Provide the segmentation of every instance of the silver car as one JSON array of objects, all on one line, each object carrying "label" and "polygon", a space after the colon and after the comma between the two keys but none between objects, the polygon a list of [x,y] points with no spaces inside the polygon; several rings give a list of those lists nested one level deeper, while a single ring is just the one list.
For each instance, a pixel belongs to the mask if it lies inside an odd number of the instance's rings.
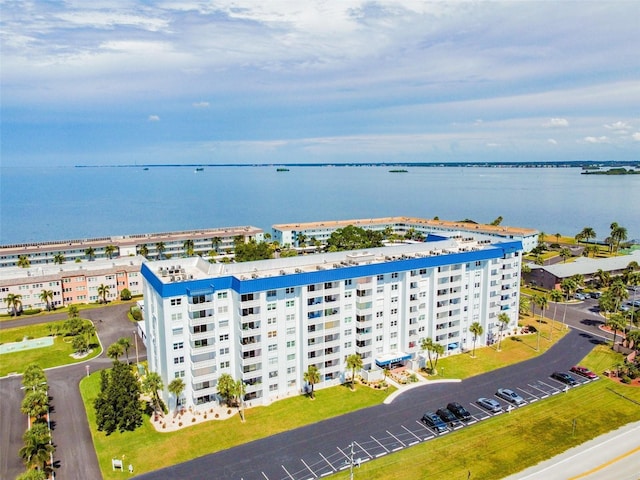
[{"label": "silver car", "polygon": [[522,405],[526,403],[524,399],[518,394],[514,390],[503,388],[497,389],[496,396],[497,396],[507,401],[512,404],[517,405]]},{"label": "silver car", "polygon": [[496,400],[483,397],[478,398],[477,402],[480,406],[493,413],[497,413],[502,411],[502,406]]}]

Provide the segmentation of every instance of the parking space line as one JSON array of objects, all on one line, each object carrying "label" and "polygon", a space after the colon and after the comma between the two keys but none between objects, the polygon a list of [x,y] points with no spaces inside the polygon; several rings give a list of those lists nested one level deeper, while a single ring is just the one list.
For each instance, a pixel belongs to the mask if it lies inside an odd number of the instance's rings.
[{"label": "parking space line", "polygon": [[265,473],[263,472],[261,472],[265,479],[268,480],[269,480],[269,479]]},{"label": "parking space line", "polygon": [[301,458],[300,460],[305,466],[312,474],[316,478],[318,477],[311,468],[307,465],[305,461]]},{"label": "parking space line", "polygon": [[322,476],[320,477],[324,477],[332,474],[335,472],[326,472],[320,475]]},{"label": "parking space line", "polygon": [[385,446],[372,436],[369,437],[371,438],[377,443],[388,453],[389,451]]},{"label": "parking space line", "polygon": [[549,396],[549,393],[546,391],[534,385],[528,384],[530,387],[540,391],[541,393],[542,391],[541,399],[546,398]]},{"label": "parking space line", "polygon": [[333,466],[322,454],[322,453],[319,452],[320,455],[327,463],[333,470],[335,473],[336,469]]},{"label": "parking space line", "polygon": [[374,457],[370,454],[361,446],[356,442],[354,441],[353,443],[357,446],[366,454],[371,458],[373,458]]},{"label": "parking space line", "polygon": [[[295,480],[294,478],[287,470],[284,466],[285,465],[281,465],[281,466],[283,469],[287,474],[291,480]],[[265,476],[266,478],[266,475]]]},{"label": "parking space line", "polygon": [[[403,425],[400,426],[412,435],[419,441],[420,439],[421,438],[416,435],[410,430]],[[410,443],[410,445],[416,444],[414,443]]]},{"label": "parking space line", "polygon": [[403,446],[406,446],[403,442],[390,432],[387,429],[386,433],[387,433],[393,437],[398,442]]},{"label": "parking space line", "polygon": [[350,460],[350,458],[345,452],[340,449],[340,447],[336,447],[344,457],[348,460]]}]

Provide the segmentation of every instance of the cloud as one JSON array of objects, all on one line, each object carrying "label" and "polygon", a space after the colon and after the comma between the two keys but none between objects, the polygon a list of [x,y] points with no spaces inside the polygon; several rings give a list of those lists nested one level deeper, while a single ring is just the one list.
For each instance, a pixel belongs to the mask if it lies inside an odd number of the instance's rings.
[{"label": "cloud", "polygon": [[555,139],[551,138],[550,137],[547,141],[548,143],[553,145],[557,145],[558,143]]},{"label": "cloud", "polygon": [[544,127],[568,127],[569,123],[567,119],[563,118],[551,118],[549,121],[543,124]]},{"label": "cloud", "polygon": [[160,117],[157,115],[149,115],[148,117],[148,121],[152,122],[156,122],[160,121]]},{"label": "cloud", "polygon": [[595,137],[591,136],[588,136],[584,138],[585,143],[598,144],[609,143],[610,139],[606,136]]},{"label": "cloud", "polygon": [[630,129],[631,131],[632,127],[629,123],[622,121],[618,121],[611,124],[605,124],[604,127],[617,133],[626,134]]},{"label": "cloud", "polygon": [[635,132],[632,136],[633,140],[638,141],[640,141],[640,132]]},{"label": "cloud", "polygon": [[210,103],[206,101],[199,101],[201,102],[196,102],[192,103],[192,106],[195,108],[208,108],[210,107]]}]

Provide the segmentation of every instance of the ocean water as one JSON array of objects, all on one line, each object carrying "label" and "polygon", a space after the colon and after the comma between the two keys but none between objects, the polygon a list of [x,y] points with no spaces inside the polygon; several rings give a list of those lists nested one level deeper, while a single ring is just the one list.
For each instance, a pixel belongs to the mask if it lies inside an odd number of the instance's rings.
[{"label": "ocean water", "polygon": [[608,236],[610,223],[615,222],[627,228],[629,239],[640,239],[640,176],[607,176],[581,175],[580,168],[409,167],[407,173],[389,173],[390,167],[292,167],[286,172],[277,172],[275,167],[207,167],[199,173],[192,167],[153,167],[145,171],[141,167],[119,168],[113,167],[91,168],[58,167],[38,168],[2,168],[0,172],[0,244],[88,238],[139,233],[251,225],[270,231],[272,224],[329,220],[405,216],[459,220],[467,218],[480,222],[490,222],[502,215],[504,225],[536,228],[550,235],[557,233],[574,235],[587,226],[594,228],[600,240]]}]

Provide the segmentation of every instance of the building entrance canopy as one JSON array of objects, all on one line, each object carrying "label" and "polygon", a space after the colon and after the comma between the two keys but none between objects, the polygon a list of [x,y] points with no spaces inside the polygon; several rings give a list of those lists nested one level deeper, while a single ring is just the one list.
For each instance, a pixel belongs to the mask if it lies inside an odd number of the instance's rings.
[{"label": "building entrance canopy", "polygon": [[384,368],[401,362],[407,360],[411,359],[411,355],[403,352],[394,352],[390,353],[384,354],[382,356],[376,357],[375,362],[378,367]]}]

